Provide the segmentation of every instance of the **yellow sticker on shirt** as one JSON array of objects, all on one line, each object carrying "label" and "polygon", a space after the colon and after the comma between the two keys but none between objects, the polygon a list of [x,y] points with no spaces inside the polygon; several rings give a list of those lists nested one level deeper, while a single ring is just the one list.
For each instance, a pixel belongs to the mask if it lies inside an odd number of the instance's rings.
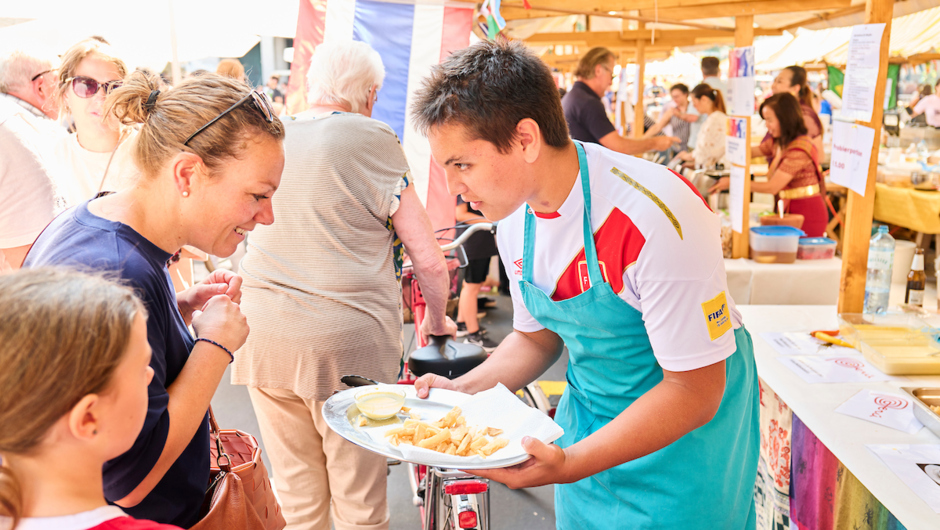
[{"label": "yellow sticker on shirt", "polygon": [[714,298],[701,304],[703,311],[710,338],[713,341],[732,329],[732,325],[730,315],[730,311],[727,302],[726,296],[724,291]]}]

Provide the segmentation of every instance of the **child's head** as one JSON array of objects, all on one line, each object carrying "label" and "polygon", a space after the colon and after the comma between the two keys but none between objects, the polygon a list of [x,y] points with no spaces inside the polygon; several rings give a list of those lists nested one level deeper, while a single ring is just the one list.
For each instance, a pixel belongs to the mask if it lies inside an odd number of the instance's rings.
[{"label": "child's head", "polygon": [[55,269],[25,269],[9,274],[0,274],[0,423],[0,455],[4,459],[0,471],[0,513],[17,519],[22,515],[20,485],[14,473],[19,459],[41,459],[47,454],[72,452],[102,462],[120,455],[131,447],[143,424],[148,404],[147,388],[153,376],[146,326],[146,310],[131,290],[101,277]]}]

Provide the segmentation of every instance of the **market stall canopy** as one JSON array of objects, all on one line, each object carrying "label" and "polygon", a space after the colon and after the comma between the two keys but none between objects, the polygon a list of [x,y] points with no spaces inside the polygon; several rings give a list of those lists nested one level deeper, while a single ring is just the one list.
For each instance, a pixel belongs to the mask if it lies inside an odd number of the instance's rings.
[{"label": "market stall canopy", "polygon": [[33,2],[5,2],[0,5],[0,53],[27,43],[38,53],[58,55],[80,40],[92,35],[99,35],[107,39],[118,51],[130,66],[145,66],[160,70],[173,58],[172,45],[175,37],[178,60],[182,62],[210,57],[241,57],[259,42],[259,35],[292,37],[296,30],[298,0],[269,0],[263,4],[247,0],[227,0],[223,3],[213,0],[101,0],[87,5],[68,0],[45,0]]},{"label": "market stall canopy", "polygon": [[[633,51],[639,40],[644,40],[647,54],[677,48],[688,51],[719,44],[731,44],[734,38],[735,17],[753,16],[754,37],[779,35],[802,28],[811,29],[842,28],[862,23],[866,0],[633,0],[531,0],[527,10],[521,2],[503,1],[501,13],[508,22],[506,31],[511,37],[522,39],[535,47],[566,46],[585,48],[604,46],[616,51]],[[936,0],[899,0],[894,5],[894,16],[899,17],[935,8]],[[831,32],[825,53],[833,51],[849,39],[841,40],[841,32]],[[646,25],[643,29],[625,29],[624,21],[637,21]],[[571,19],[572,15],[588,15],[588,19],[581,18]]]},{"label": "market stall canopy", "polygon": [[[792,65],[827,64],[845,66],[851,32],[851,27],[822,29],[817,31],[799,29],[794,39],[775,54],[763,61],[758,61],[756,69],[762,71],[773,71]],[[896,18],[892,22],[893,27],[890,39],[889,60],[919,62],[937,59],[937,49],[940,45],[940,7],[935,7],[927,10]]]}]

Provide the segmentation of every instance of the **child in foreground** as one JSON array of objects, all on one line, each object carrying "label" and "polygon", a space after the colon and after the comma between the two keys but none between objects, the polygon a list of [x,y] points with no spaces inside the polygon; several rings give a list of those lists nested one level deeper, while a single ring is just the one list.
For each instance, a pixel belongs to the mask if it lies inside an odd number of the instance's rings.
[{"label": "child in foreground", "polygon": [[0,393],[0,529],[26,530],[172,530],[178,527],[130,518],[119,507],[107,505],[103,492],[102,465],[130,448],[144,423],[148,400],[147,388],[153,376],[146,326],[147,312],[131,290],[99,277],[56,269],[26,269],[0,276]]}]

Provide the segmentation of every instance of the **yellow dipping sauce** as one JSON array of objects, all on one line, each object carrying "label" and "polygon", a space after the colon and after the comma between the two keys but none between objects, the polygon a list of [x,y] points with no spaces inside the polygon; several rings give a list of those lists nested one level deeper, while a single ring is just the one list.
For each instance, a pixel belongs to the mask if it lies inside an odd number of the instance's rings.
[{"label": "yellow dipping sauce", "polygon": [[379,420],[391,417],[401,410],[405,400],[405,395],[403,391],[379,389],[368,389],[356,395],[356,403],[357,407],[362,414],[370,419]]}]

